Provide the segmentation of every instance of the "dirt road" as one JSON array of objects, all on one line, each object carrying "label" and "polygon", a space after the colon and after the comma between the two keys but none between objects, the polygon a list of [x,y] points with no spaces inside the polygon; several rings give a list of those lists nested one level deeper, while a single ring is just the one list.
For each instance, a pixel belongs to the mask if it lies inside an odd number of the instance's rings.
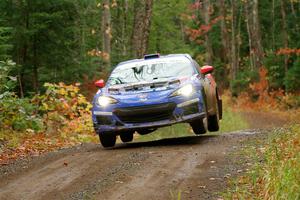
[{"label": "dirt road", "polygon": [[232,153],[242,148],[245,140],[251,140],[261,136],[260,131],[245,131],[225,134],[216,136],[208,135],[169,139],[150,142],[119,144],[113,149],[105,150],[98,145],[88,144],[73,148],[52,153],[26,161],[19,161],[12,165],[1,167],[0,176],[0,199],[74,199],[173,199],[177,199],[177,195],[181,195],[181,199],[217,199],[219,191],[226,186],[227,178],[241,172]]}]

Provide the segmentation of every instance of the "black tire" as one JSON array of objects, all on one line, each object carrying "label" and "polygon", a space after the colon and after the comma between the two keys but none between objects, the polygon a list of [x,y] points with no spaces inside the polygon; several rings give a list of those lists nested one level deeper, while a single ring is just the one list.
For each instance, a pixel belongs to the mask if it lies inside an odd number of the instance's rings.
[{"label": "black tire", "polygon": [[219,101],[217,96],[216,103],[216,107],[215,105],[216,113],[215,115],[208,116],[210,115],[207,116],[207,125],[208,125],[207,127],[210,132],[214,132],[219,131],[219,105],[220,107]]},{"label": "black tire", "polygon": [[133,139],[133,133],[135,132],[123,132],[125,133],[121,133],[120,136],[122,142],[131,142]]},{"label": "black tire", "polygon": [[206,133],[206,129],[203,122],[203,119],[200,119],[196,120],[190,123],[191,127],[192,127],[193,131],[196,135],[204,134]]},{"label": "black tire", "polygon": [[108,133],[104,134],[100,133],[99,135],[100,143],[101,143],[103,147],[107,148],[109,147],[113,147],[115,145],[116,141],[116,135],[111,133]]},{"label": "black tire", "polygon": [[216,115],[208,116],[208,121],[207,119],[208,123],[208,130],[211,132],[215,132],[219,130],[219,119],[217,113]]}]

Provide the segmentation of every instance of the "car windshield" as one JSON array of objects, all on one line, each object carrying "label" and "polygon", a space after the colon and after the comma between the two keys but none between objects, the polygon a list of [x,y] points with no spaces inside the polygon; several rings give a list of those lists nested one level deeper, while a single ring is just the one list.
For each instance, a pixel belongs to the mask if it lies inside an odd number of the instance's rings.
[{"label": "car windshield", "polygon": [[109,85],[123,84],[134,83],[144,81],[152,81],[154,80],[175,77],[180,78],[178,77],[183,77],[190,76],[194,74],[194,69],[190,60],[184,57],[180,58],[167,58],[147,60],[139,62],[128,63],[120,65],[113,71],[108,81]]}]

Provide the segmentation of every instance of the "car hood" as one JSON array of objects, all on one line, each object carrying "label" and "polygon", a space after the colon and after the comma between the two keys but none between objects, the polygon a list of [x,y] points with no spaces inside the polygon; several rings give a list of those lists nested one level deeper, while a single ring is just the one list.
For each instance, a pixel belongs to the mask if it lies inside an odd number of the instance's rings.
[{"label": "car hood", "polygon": [[134,83],[116,85],[110,86],[108,85],[105,89],[105,93],[109,94],[110,95],[127,95],[143,93],[148,92],[162,91],[167,90],[171,90],[177,88],[182,84],[183,80],[178,78],[165,78],[161,79],[152,81],[145,81]]},{"label": "car hood", "polygon": [[128,84],[117,85],[111,86],[108,85],[104,88],[98,91],[95,97],[97,97],[101,95],[105,95],[110,96],[118,100],[122,105],[122,106],[143,105],[168,102],[168,96],[177,89],[181,87],[181,85],[185,84],[191,81],[191,77],[184,77],[182,78],[166,78],[149,82],[143,82]]}]

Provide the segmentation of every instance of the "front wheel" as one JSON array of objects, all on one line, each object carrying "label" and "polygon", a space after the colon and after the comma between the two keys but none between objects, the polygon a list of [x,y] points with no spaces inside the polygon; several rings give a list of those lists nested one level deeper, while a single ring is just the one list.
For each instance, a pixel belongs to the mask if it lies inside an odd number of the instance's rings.
[{"label": "front wheel", "polygon": [[203,122],[203,119],[199,119],[192,121],[190,124],[192,128],[194,133],[197,135],[206,133],[206,129]]},{"label": "front wheel", "polygon": [[109,147],[113,147],[115,145],[116,141],[116,135],[112,133],[110,135],[109,133],[103,134],[104,133],[99,133],[99,135],[100,143],[101,143],[103,147],[107,148]]}]

